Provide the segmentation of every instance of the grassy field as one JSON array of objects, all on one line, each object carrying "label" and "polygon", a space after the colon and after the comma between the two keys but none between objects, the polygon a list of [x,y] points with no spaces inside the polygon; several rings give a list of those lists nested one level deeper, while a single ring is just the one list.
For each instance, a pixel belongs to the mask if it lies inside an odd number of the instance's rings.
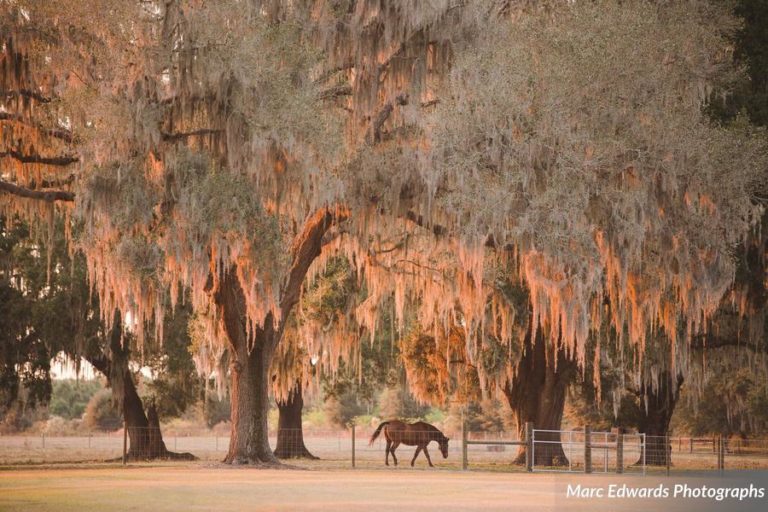
[{"label": "grassy field", "polygon": [[0,472],[0,510],[88,512],[110,510],[194,511],[201,510],[469,510],[482,504],[482,510],[509,510],[512,503],[523,500],[528,510],[549,510],[554,507],[551,477],[532,475],[511,486],[509,475],[433,470],[435,471],[400,469],[388,471],[363,470],[359,471],[343,470],[331,471],[236,468],[195,465],[182,467],[107,467],[88,469],[61,469],[17,470]]},{"label": "grassy field", "polygon": [[[268,469],[233,467],[207,463],[180,465],[136,465],[124,467],[111,465],[88,465],[53,468],[49,467],[0,470],[0,510],[34,512],[40,511],[75,512],[136,510],[157,512],[181,510],[188,511],[226,510],[313,511],[438,511],[443,512],[477,510],[487,512],[504,510],[549,511],[658,510],[690,510],[691,502],[665,500],[652,502],[633,500],[583,500],[565,497],[566,483],[600,486],[618,483],[638,486],[673,485],[675,478],[610,475],[583,475],[464,472],[447,469],[316,470],[308,469]],[[697,511],[711,510],[699,502]]]}]

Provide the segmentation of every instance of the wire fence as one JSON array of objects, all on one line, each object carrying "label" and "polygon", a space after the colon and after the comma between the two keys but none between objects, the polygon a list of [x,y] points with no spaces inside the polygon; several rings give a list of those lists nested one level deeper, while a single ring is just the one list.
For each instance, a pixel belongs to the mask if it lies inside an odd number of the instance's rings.
[{"label": "wire fence", "polygon": [[[720,437],[647,436],[643,434],[620,434],[616,432],[593,432],[587,427],[577,430],[538,430],[531,427],[522,435],[512,432],[442,432],[450,439],[445,458],[436,442],[428,443],[426,454],[415,446],[401,444],[395,447],[395,456],[400,467],[428,468],[427,454],[436,467],[451,469],[472,469],[498,471],[559,471],[605,473],[669,473],[673,471],[743,469],[768,469],[768,439],[744,439]],[[203,430],[175,430],[164,435],[162,441],[167,452],[162,452],[156,429],[134,430],[127,432],[93,432],[77,435],[0,435],[0,465],[15,465],[121,461],[125,457],[127,463],[154,458],[174,458],[187,453],[202,461],[222,461],[229,447],[229,436]],[[286,429],[270,432],[269,441],[280,457],[295,465],[322,468],[385,468],[386,442],[384,434],[369,445],[374,428],[357,426],[349,429]],[[389,464],[394,467],[394,460],[390,455]]]},{"label": "wire fence", "polygon": [[645,434],[623,434],[616,432],[592,432],[586,430],[533,430],[531,448],[533,453],[532,471],[614,473],[645,473]]}]

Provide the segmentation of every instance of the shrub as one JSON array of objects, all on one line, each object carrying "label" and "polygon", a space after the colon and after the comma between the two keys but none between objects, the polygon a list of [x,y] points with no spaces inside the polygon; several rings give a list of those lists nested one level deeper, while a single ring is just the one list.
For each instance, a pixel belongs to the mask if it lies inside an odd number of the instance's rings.
[{"label": "shrub", "polygon": [[66,380],[53,380],[51,400],[49,407],[49,412],[53,415],[69,420],[82,418],[89,400],[100,390],[104,388],[102,384],[99,380],[82,381],[84,380],[64,379]]},{"label": "shrub", "polygon": [[85,426],[91,429],[113,431],[120,428],[122,421],[121,415],[114,405],[111,398],[111,390],[103,389],[95,394],[88,403],[84,415],[83,422]]},{"label": "shrub", "polygon": [[346,427],[353,418],[364,412],[363,407],[358,403],[357,398],[354,393],[348,391],[338,396],[332,395],[327,398],[324,405],[324,410],[328,422],[332,425]]},{"label": "shrub", "polygon": [[425,416],[429,410],[429,406],[420,405],[406,390],[402,389],[387,388],[379,395],[379,413],[383,420],[394,419],[410,419],[421,418]]}]

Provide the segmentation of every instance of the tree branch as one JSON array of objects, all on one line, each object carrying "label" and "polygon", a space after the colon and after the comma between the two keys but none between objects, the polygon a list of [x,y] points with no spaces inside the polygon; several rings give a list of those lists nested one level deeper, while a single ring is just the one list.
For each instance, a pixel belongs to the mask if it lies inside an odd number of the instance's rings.
[{"label": "tree branch", "polygon": [[35,190],[39,189],[43,189],[56,188],[70,185],[74,182],[76,178],[75,174],[71,174],[64,179],[58,180],[42,180],[39,186],[33,181],[30,184],[30,188]]},{"label": "tree branch", "polygon": [[35,129],[50,136],[72,143],[73,139],[72,133],[70,131],[63,129],[47,129],[41,126],[32,124],[19,115],[6,112],[0,112],[0,121],[12,121]]},{"label": "tree branch", "polygon": [[[432,230],[433,234],[438,237],[450,234],[447,228],[438,224],[428,224],[421,215],[418,215],[412,211],[408,211],[405,215],[406,219],[421,227]],[[511,244],[499,245],[497,244],[493,235],[489,235],[484,243],[485,248],[497,249],[503,251],[512,251],[515,247]]]},{"label": "tree branch", "polygon": [[748,349],[753,352],[757,353],[765,351],[765,347],[760,347],[757,343],[753,343],[736,337],[728,337],[718,336],[711,334],[703,334],[692,338],[690,347],[695,350],[706,350],[732,347]]},{"label": "tree branch", "polygon": [[406,219],[423,228],[427,229],[431,229],[435,236],[440,237],[448,234],[447,228],[437,224],[432,224],[428,226],[424,219],[422,215],[418,215],[412,211],[408,211],[405,215]]},{"label": "tree branch", "polygon": [[391,115],[394,109],[395,104],[400,105],[408,105],[408,94],[402,93],[395,97],[394,102],[390,101],[386,103],[376,115],[370,129],[367,138],[370,144],[375,144],[381,142],[381,129],[383,125]]},{"label": "tree branch", "polygon": [[0,180],[0,190],[21,197],[51,202],[59,201],[70,202],[74,202],[75,194],[72,192],[57,190],[34,190],[23,187],[21,187],[3,180]]},{"label": "tree branch", "polygon": [[162,140],[168,142],[173,141],[177,141],[186,138],[196,136],[200,136],[221,133],[224,131],[220,129],[205,128],[187,132],[177,132],[171,133],[161,132],[161,136]]},{"label": "tree branch", "polygon": [[4,152],[0,152],[0,158],[9,157],[25,164],[32,163],[55,166],[66,166],[79,162],[79,157],[73,155],[69,155],[52,157],[46,157],[38,155],[26,155],[14,150],[9,150]]},{"label": "tree branch", "polygon": [[6,90],[0,91],[0,95],[3,95],[7,98],[12,98],[23,97],[36,100],[41,103],[51,103],[51,98],[46,97],[39,93],[35,91],[28,89],[20,89],[18,90]]},{"label": "tree branch", "polygon": [[344,96],[350,96],[352,93],[352,88],[349,84],[344,84],[335,86],[323,91],[320,95],[320,99],[333,99]]},{"label": "tree branch", "polygon": [[333,77],[336,73],[354,68],[355,66],[353,62],[348,62],[343,64],[325,71],[321,74],[314,81],[314,83],[322,83],[328,80]]},{"label": "tree branch", "polygon": [[281,294],[280,305],[283,325],[293,307],[299,299],[302,284],[309,268],[312,263],[321,253],[323,236],[333,224],[346,220],[350,214],[348,209],[342,206],[334,206],[320,209],[308,218],[301,233],[295,238],[292,249],[292,263],[287,280]]},{"label": "tree branch", "polygon": [[438,274],[442,272],[439,269],[421,264],[415,261],[408,259],[400,259],[395,261],[393,265],[397,265],[401,263],[408,263],[412,265],[423,269],[432,271],[438,273]]}]

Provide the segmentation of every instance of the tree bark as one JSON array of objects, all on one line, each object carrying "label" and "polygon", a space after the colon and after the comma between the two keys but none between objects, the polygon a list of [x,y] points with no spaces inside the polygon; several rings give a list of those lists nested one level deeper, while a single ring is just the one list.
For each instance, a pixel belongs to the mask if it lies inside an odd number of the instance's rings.
[{"label": "tree bark", "polygon": [[294,388],[290,392],[288,397],[285,401],[279,400],[276,401],[279,412],[279,416],[276,448],[274,452],[275,456],[281,459],[296,458],[301,458],[318,459],[305,446],[303,438],[302,412],[303,406],[302,385],[300,381],[297,381]]},{"label": "tree bark", "polygon": [[[73,202],[76,195],[72,192],[61,190],[34,190],[13,184],[4,180],[0,180],[0,191],[6,192],[21,197],[40,200],[48,202],[62,201],[69,202]],[[0,159],[3,155],[0,152]]]},{"label": "tree bark", "polygon": [[[558,348],[543,338],[539,329],[532,344],[530,330],[524,342],[525,351],[513,380],[507,383],[503,390],[509,404],[515,413],[519,439],[524,439],[526,423],[531,422],[535,429],[558,431],[561,427],[567,387],[575,374],[576,364],[572,359],[568,358],[563,348]],[[536,446],[534,464],[544,466],[554,466],[565,465],[569,462],[563,450],[559,432],[537,432],[536,440],[547,441]],[[525,462],[525,447],[521,445],[514,463],[521,464]]]},{"label": "tree bark", "polygon": [[664,466],[671,462],[671,446],[667,437],[670,423],[679,394],[679,390],[683,382],[683,376],[674,377],[669,371],[663,371],[660,376],[657,387],[653,388],[650,384],[644,383],[641,390],[639,403],[638,432],[646,434],[646,452],[645,461],[647,465]]},{"label": "tree bark", "polygon": [[127,455],[128,460],[174,459],[179,460],[196,460],[195,456],[189,453],[177,453],[168,451],[163,440],[158,417],[154,403],[150,404],[147,412],[134,384],[133,377],[128,367],[128,349],[122,345],[122,327],[119,312],[116,311],[110,336],[109,345],[111,357],[109,357],[100,350],[88,350],[85,357],[96,369],[106,376],[108,383],[113,389],[113,393],[121,393],[118,401],[121,405],[130,443]]},{"label": "tree bark", "polygon": [[281,332],[275,330],[272,315],[268,315],[264,322],[264,326],[255,329],[252,347],[250,347],[246,327],[245,298],[234,268],[223,276],[215,299],[222,312],[222,322],[230,344],[231,398],[231,432],[229,450],[223,462],[233,464],[278,463],[268,442],[269,370],[273,353]]},{"label": "tree bark", "polygon": [[141,400],[134,385],[130,371],[126,368],[124,372],[122,385],[123,391],[122,407],[126,426],[128,430],[129,444],[128,458],[132,460],[163,458],[167,452],[158,424],[154,433],[151,428]]},{"label": "tree bark", "polygon": [[234,265],[223,273],[213,296],[229,343],[231,379],[231,431],[229,451],[223,462],[233,464],[280,464],[269,446],[267,417],[269,406],[270,368],[275,349],[282,338],[285,322],[299,298],[302,284],[312,262],[321,254],[323,236],[333,223],[347,218],[349,212],[339,207],[333,208],[319,209],[306,220],[303,229],[295,238],[291,250],[292,262],[281,289],[279,303],[281,318],[279,324],[270,312],[264,320],[263,325],[248,330],[245,297],[237,276],[237,269]]}]

